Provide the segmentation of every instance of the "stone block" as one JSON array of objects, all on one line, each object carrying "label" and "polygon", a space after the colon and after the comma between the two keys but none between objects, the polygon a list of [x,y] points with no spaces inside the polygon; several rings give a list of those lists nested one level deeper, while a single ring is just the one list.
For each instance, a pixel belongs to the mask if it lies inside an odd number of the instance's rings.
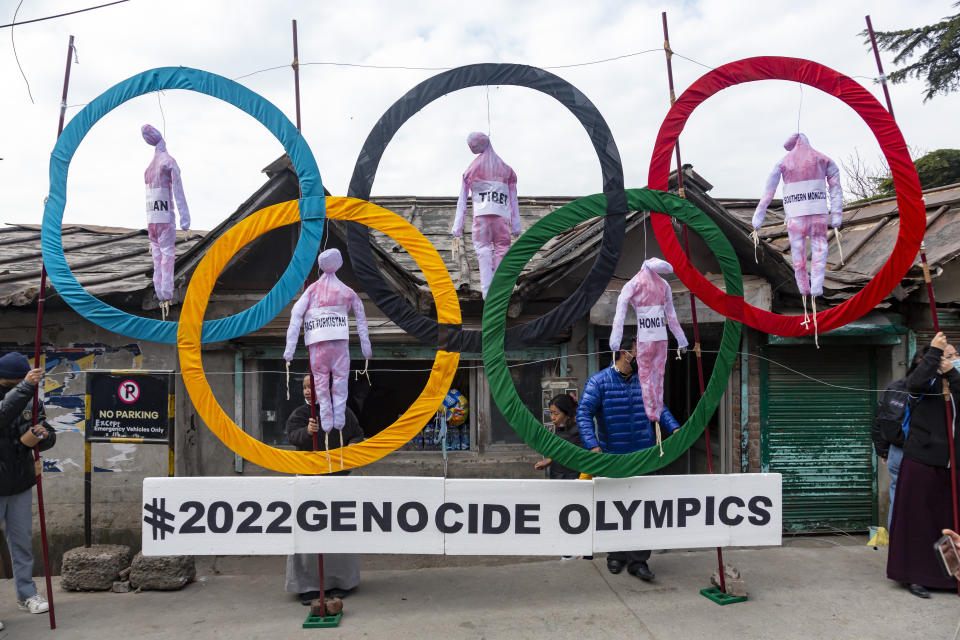
[{"label": "stone block", "polygon": [[115,581],[112,586],[111,591],[115,593],[129,593],[132,589],[131,584],[129,580],[125,580],[123,581]]},{"label": "stone block", "polygon": [[61,585],[64,590],[77,591],[103,591],[110,590],[122,570],[130,565],[130,548],[124,545],[94,545],[88,548],[78,547],[69,550],[63,555],[61,571]]},{"label": "stone block", "polygon": [[133,560],[129,577],[132,587],[144,590],[178,590],[195,579],[196,575],[195,561],[193,556],[148,556],[138,553]]},{"label": "stone block", "polygon": [[[726,589],[725,593],[730,596],[747,596],[746,584],[737,568],[732,565],[725,564],[724,576]],[[711,578],[711,583],[715,586],[720,587],[719,572],[715,570]]]}]

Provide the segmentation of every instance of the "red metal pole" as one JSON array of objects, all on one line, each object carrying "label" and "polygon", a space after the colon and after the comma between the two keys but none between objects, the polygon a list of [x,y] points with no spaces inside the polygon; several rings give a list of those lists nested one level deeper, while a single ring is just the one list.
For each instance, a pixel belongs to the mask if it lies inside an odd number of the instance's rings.
[{"label": "red metal pole", "polygon": [[882,64],[874,33],[870,16],[868,14],[865,18],[876,62],[880,76],[881,83],[890,115],[894,118],[894,113],[886,79],[883,71]]},{"label": "red metal pole", "polygon": [[[296,116],[296,125],[299,132],[301,128],[300,93],[298,51],[298,42],[297,21],[292,19],[292,32],[294,57],[292,65],[294,71]],[[321,615],[326,617],[325,600],[323,555],[321,552],[318,556],[318,569],[321,606]],[[311,395],[310,404],[312,420],[317,420],[316,387],[312,370],[309,377]],[[313,452],[319,451],[318,432],[313,434],[312,440]]]},{"label": "red metal pole", "polygon": [[[944,377],[943,382],[943,392],[945,403],[946,424],[949,449],[951,477],[952,510],[954,531],[960,531],[960,513],[958,513],[958,503],[956,457],[953,429],[953,423],[954,419],[949,384]],[[940,329],[930,271],[925,250],[925,242],[921,242],[920,257],[929,301],[933,327],[935,333],[939,333]],[[881,82],[889,113],[894,117],[892,104],[870,16],[866,15],[865,19]],[[960,594],[960,583],[958,583],[958,594]]]},{"label": "red metal pole", "polygon": [[[703,395],[705,388],[700,339],[695,298],[692,290],[689,294],[694,337],[694,351],[696,358],[700,395]],[[664,39],[664,46],[671,105],[676,101],[672,69],[672,51],[669,44],[667,17],[666,12],[662,12],[662,20]],[[683,173],[679,141],[677,140],[675,147],[677,170],[678,195],[683,198],[685,194],[683,183]],[[709,426],[705,425],[704,432],[708,472],[714,474]],[[724,565],[721,547],[716,547],[720,588],[726,594]],[[683,231],[684,251],[690,256],[688,227],[684,222]]]},{"label": "red metal pole", "polygon": [[[320,599],[322,602],[321,612],[322,616],[326,616],[325,603],[324,575],[323,558],[323,553],[318,554],[318,562],[320,593]],[[311,396],[310,400],[311,416],[312,420],[317,420],[316,387],[312,370],[309,375],[309,380]],[[317,452],[319,448],[318,432],[313,434],[312,439],[313,451]]]},{"label": "red metal pole", "polygon": [[[49,622],[51,630],[56,628],[55,610],[51,576],[48,542],[46,528],[41,467],[36,476],[37,497],[45,580],[47,592]],[[38,294],[38,305],[35,335],[34,362],[35,367],[40,368],[40,350],[45,299],[46,279],[46,267],[42,265],[40,286]],[[64,124],[67,97],[73,56],[74,36],[70,35],[69,39],[57,134],[58,139],[62,132]],[[40,406],[39,397],[39,383],[34,391],[32,407],[32,427],[37,425]],[[40,459],[38,447],[33,447],[35,465],[40,466]]]}]

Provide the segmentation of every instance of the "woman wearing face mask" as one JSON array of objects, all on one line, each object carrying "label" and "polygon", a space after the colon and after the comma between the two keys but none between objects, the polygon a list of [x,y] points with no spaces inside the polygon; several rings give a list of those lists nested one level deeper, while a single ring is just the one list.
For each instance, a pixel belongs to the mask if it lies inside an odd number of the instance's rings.
[{"label": "woman wearing face mask", "polygon": [[[903,583],[914,596],[929,598],[928,588],[956,589],[957,583],[954,578],[945,576],[931,547],[941,534],[941,529],[953,526],[953,513],[948,433],[954,440],[955,449],[960,450],[956,427],[957,415],[956,392],[960,390],[960,357],[953,345],[949,345],[943,332],[936,335],[924,353],[922,361],[907,378],[907,391],[918,399],[911,412],[910,429],[904,445],[891,525],[887,570],[888,578]],[[943,392],[943,380],[950,385],[953,423],[948,431]]]},{"label": "woman wearing face mask", "polygon": [[[583,447],[580,435],[575,419],[577,403],[570,395],[565,393],[553,397],[550,401],[549,408],[551,422],[555,426],[555,434],[578,447]],[[549,457],[538,462],[533,466],[538,471],[550,466],[549,479],[579,479],[580,472],[571,469],[557,462],[553,462]]]}]

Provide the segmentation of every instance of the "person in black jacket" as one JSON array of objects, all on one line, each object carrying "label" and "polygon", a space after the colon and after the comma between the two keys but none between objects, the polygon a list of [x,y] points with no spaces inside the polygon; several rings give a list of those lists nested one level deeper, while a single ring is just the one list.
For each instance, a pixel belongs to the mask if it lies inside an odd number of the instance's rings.
[{"label": "person in black jacket", "polygon": [[[556,435],[578,447],[583,447],[581,436],[575,420],[577,403],[569,394],[565,393],[554,396],[550,401],[549,406],[550,417],[555,429]],[[535,462],[534,469],[541,470],[549,466],[549,479],[579,479],[580,473],[548,458]]]},{"label": "person in black jacket", "polygon": [[[318,554],[294,554],[287,556],[285,588],[287,592],[297,594],[302,604],[309,606],[312,600],[320,597]],[[294,410],[287,419],[286,430],[288,441],[300,451],[313,451],[313,435],[318,433],[318,450],[326,450],[319,423],[311,415],[310,401],[312,397],[310,386],[310,375],[303,378],[303,391],[305,403]],[[331,597],[344,597],[359,584],[360,578],[357,554],[344,554],[324,553],[324,594]],[[360,442],[365,438],[356,416],[348,406],[345,411],[345,425],[342,431],[344,447]],[[339,437],[334,433],[330,443],[331,450],[340,446]],[[350,473],[349,469],[333,471],[330,475],[346,475]],[[337,467],[338,461],[337,456],[331,456],[333,467]]]},{"label": "person in black jacket", "polygon": [[41,470],[35,465],[32,448],[37,447],[42,451],[49,450],[56,442],[55,430],[45,422],[42,404],[36,426],[32,426],[32,401],[35,387],[42,381],[42,369],[30,369],[28,358],[18,353],[9,353],[0,358],[0,519],[3,523],[10,553],[19,609],[39,614],[48,611],[48,601],[39,593],[33,580],[32,529],[32,489]]},{"label": "person in black jacket", "polygon": [[916,353],[905,377],[894,381],[887,386],[878,402],[873,423],[871,427],[871,435],[877,457],[885,464],[890,477],[888,519],[888,529],[890,528],[898,478],[903,455],[903,448],[908,431],[913,407],[918,399],[907,392],[907,380],[922,360],[925,351]]},{"label": "person in black jacket", "polygon": [[[949,464],[949,432],[956,449],[960,450],[957,428],[956,391],[960,391],[960,356],[941,331],[935,336],[920,363],[907,379],[907,391],[918,399],[911,412],[910,428],[905,442],[891,527],[887,569],[888,578],[903,583],[914,596],[930,598],[927,588],[956,589],[956,579],[944,575],[931,547],[941,534],[941,530],[952,526],[954,505]],[[945,380],[949,386],[954,424],[947,426],[943,386]]]}]

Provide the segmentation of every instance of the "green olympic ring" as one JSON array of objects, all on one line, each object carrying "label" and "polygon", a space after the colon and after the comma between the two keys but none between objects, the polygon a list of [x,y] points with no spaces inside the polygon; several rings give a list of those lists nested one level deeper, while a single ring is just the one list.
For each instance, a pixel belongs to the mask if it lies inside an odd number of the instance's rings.
[{"label": "green olympic ring", "polygon": [[[664,456],[660,456],[656,446],[628,454],[595,453],[573,445],[543,427],[539,418],[527,409],[517,393],[508,369],[504,347],[507,307],[519,274],[529,260],[549,239],[581,222],[605,214],[606,198],[601,193],[575,200],[543,217],[516,241],[501,261],[491,283],[484,306],[482,325],[482,355],[492,397],[502,414],[525,442],[539,453],[573,469],[600,477],[628,477],[652,472],[674,461],[698,439],[716,408],[724,391],[739,348],[742,325],[729,319],[725,320],[717,359],[704,393],[687,422],[663,443]],[[626,191],[630,210],[662,212],[684,222],[697,232],[715,254],[721,268],[727,295],[743,298],[743,283],[739,262],[730,243],[713,221],[693,204],[672,194],[648,189],[630,189]]]}]

